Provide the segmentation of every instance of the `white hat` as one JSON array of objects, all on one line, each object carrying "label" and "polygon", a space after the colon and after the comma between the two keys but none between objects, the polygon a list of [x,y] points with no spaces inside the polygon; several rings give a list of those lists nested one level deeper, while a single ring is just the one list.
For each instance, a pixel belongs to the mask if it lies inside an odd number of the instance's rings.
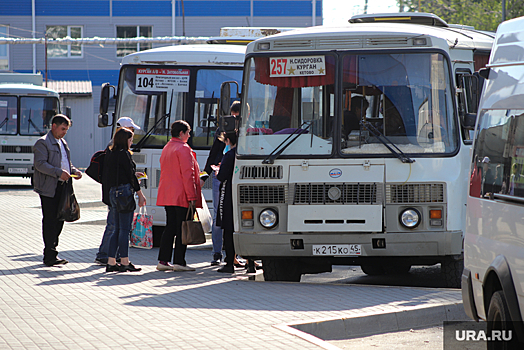
[{"label": "white hat", "polygon": [[484,163],[490,163],[490,161],[489,157],[485,156],[482,161]]},{"label": "white hat", "polygon": [[131,118],[127,117],[121,117],[117,122],[117,126],[128,128],[138,129],[142,129],[137,125],[135,124]]}]

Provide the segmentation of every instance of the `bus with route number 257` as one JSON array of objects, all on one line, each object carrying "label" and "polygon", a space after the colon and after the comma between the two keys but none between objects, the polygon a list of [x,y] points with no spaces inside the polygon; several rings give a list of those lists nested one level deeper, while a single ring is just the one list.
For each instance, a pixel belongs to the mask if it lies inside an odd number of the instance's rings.
[{"label": "bus with route number 257", "polygon": [[262,259],[265,280],[300,281],[301,274],[329,272],[333,265],[360,265],[365,274],[407,273],[413,265],[432,265],[440,262],[447,286],[459,288],[463,262],[464,223],[471,137],[482,79],[475,73],[487,63],[493,41],[493,33],[479,31],[467,26],[449,24],[433,14],[411,13],[402,14],[359,15],[351,18],[348,25],[334,28],[321,26],[287,32],[256,40],[248,45],[243,77],[241,117],[233,182],[233,194],[235,226],[234,242],[237,253],[246,259]]}]

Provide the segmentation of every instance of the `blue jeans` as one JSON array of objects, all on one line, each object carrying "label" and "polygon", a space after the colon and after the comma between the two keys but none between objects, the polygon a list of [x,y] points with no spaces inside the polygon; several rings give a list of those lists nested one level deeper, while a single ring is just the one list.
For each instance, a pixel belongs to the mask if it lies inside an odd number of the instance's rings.
[{"label": "blue jeans", "polygon": [[213,216],[212,235],[213,254],[222,254],[223,235],[223,231],[220,227],[216,226],[216,220],[219,209],[220,185],[220,181],[216,177],[214,171],[212,174],[212,186],[213,204],[214,212]]},{"label": "blue jeans", "polygon": [[[96,256],[97,259],[108,259],[109,243],[109,238],[112,232],[114,231],[115,227],[114,217],[114,213],[111,212],[114,211],[113,206],[108,206],[108,213],[106,222],[106,226],[100,246],[98,252]],[[117,259],[119,256],[118,251],[117,253]]]},{"label": "blue jeans", "polygon": [[[110,201],[112,206],[112,210],[110,210],[114,224],[114,230],[110,233],[108,251],[108,257],[116,258],[117,249],[118,250],[122,259],[128,257],[129,239],[129,235],[131,230],[134,213],[135,212],[121,213],[116,210],[116,201],[115,192],[110,189]],[[125,188],[123,195],[129,195],[133,193],[131,186],[130,185]]]}]

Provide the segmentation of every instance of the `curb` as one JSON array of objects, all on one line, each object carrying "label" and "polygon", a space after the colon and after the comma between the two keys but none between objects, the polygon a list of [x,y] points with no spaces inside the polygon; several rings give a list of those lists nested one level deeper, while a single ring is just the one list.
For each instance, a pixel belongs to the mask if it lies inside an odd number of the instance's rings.
[{"label": "curb", "polygon": [[274,327],[313,343],[325,349],[331,350],[340,348],[326,342],[333,340],[341,340],[407,330],[417,328],[425,328],[442,325],[444,321],[456,321],[469,319],[465,313],[462,303],[451,303],[432,306],[422,306],[396,312],[388,313],[381,313],[337,319],[328,319],[312,321],[305,323],[294,323],[274,325]]}]

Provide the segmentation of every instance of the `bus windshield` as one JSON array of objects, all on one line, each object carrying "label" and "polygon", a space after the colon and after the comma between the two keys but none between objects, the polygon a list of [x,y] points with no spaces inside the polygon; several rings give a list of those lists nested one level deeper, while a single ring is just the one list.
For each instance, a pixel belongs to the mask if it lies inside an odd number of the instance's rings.
[{"label": "bus windshield", "polygon": [[[458,146],[458,131],[454,115],[452,92],[447,60],[440,53],[356,54],[344,53],[339,55],[315,53],[307,56],[287,55],[251,57],[247,62],[246,104],[241,121],[238,155],[268,155],[297,128],[307,129],[291,144],[282,152],[282,156],[330,155],[335,147],[342,156],[391,154],[380,138],[395,145],[406,154],[453,153]],[[374,127],[371,132],[368,122]]]},{"label": "bus windshield", "polygon": [[[29,97],[23,96],[19,98],[15,96],[0,96],[0,134],[3,135],[45,135],[50,129],[51,118],[59,112],[59,100],[55,97]],[[17,102],[20,101],[20,117],[18,114],[18,109]]]},{"label": "bus windshield", "polygon": [[162,147],[171,139],[170,131],[170,124],[176,120],[187,120],[192,126],[192,144],[197,147],[208,147],[212,145],[217,125],[217,108],[220,97],[220,84],[225,81],[236,81],[240,84],[242,77],[242,68],[230,69],[163,66],[125,66],[120,76],[118,105],[116,113],[116,119],[126,116],[132,118],[141,129],[135,131],[134,144],[138,144],[148,131],[152,130],[151,135],[143,142],[142,147]]}]

